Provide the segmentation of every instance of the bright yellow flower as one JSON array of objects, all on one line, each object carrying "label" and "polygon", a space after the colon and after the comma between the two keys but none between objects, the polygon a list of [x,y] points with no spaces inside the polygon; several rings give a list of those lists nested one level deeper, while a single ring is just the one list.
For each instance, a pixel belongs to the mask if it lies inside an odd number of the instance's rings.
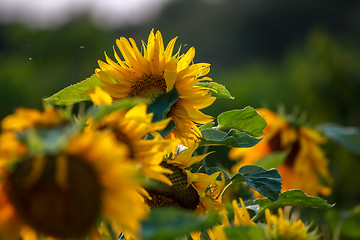
[{"label": "bright yellow flower", "polygon": [[[244,203],[241,197],[240,200],[241,208],[239,208],[238,202],[234,199],[232,202],[233,209],[234,215],[234,222],[233,226],[237,227],[238,226],[254,226],[257,224],[256,223],[252,221]],[[227,240],[226,234],[223,228],[227,228],[231,227],[227,214],[227,212],[224,208],[224,211],[219,212],[222,221],[221,225],[217,225],[208,231],[209,236],[211,240]],[[192,234],[192,238],[195,240],[200,240],[200,235],[199,233],[197,234]]]},{"label": "bright yellow flower", "polygon": [[266,233],[270,238],[275,240],[279,239],[286,240],[306,240],[317,239],[317,236],[313,233],[308,233],[308,229],[309,227],[304,225],[304,224],[300,219],[294,222],[284,218],[283,210],[280,207],[278,210],[278,216],[274,215],[270,213],[269,209],[265,209],[265,214],[268,227]]},{"label": "bright yellow flower", "polygon": [[195,123],[203,124],[212,121],[213,117],[203,114],[200,110],[212,104],[216,98],[208,94],[209,90],[203,87],[195,86],[196,82],[207,80],[212,80],[208,77],[203,77],[210,71],[210,64],[204,63],[191,64],[195,54],[195,50],[192,46],[184,55],[179,56],[179,53],[173,55],[174,46],[177,38],[172,39],[165,49],[161,33],[158,30],[155,35],[152,29],[149,35],[147,45],[143,44],[143,55],[139,50],[135,42],[131,37],[129,40],[123,37],[115,41],[118,47],[124,60],[117,54],[114,47],[114,54],[117,62],[112,61],[105,53],[106,63],[99,60],[99,65],[100,69],[96,69],[96,74],[105,86],[100,87],[105,91],[109,93],[113,99],[120,99],[130,97],[142,97],[150,99],[154,99],[161,94],[168,92],[175,87],[180,97],[171,108],[168,117],[172,118],[175,123],[175,127],[170,136],[176,137],[181,139],[183,144],[187,146],[193,145],[197,141],[201,134]]},{"label": "bright yellow flower", "polygon": [[173,173],[168,169],[160,166],[165,157],[169,155],[175,151],[179,141],[170,139],[164,140],[156,131],[164,129],[169,123],[170,119],[166,119],[158,122],[152,122],[153,114],[146,111],[147,107],[145,104],[140,104],[128,110],[123,109],[113,112],[105,117],[98,123],[89,125],[91,129],[99,129],[114,133],[117,140],[128,147],[128,158],[131,159],[132,163],[139,168],[145,176],[167,183],[167,184],[171,185],[171,183],[164,173]]},{"label": "bright yellow flower", "polygon": [[16,109],[15,113],[7,116],[1,121],[1,126],[4,131],[18,131],[23,130],[30,127],[35,127],[44,128],[64,124],[68,121],[63,117],[61,112],[51,107],[46,107],[43,113],[38,110],[32,109],[20,108]]},{"label": "bright yellow flower", "polygon": [[[161,184],[157,184],[153,187],[147,188],[148,191],[152,199],[148,201],[150,206],[154,207],[169,206],[174,206],[191,209],[197,209],[197,211],[206,211],[214,209],[220,210],[224,209],[224,205],[222,203],[221,193],[224,188],[225,182],[224,176],[221,172],[217,172],[210,175],[199,173],[191,173],[187,168],[196,163],[204,159],[209,153],[197,156],[192,156],[197,147],[197,143],[194,146],[183,151],[177,154],[172,158],[161,164],[163,166],[172,171],[172,174],[166,174],[172,183],[172,186]],[[221,173],[222,180],[218,182],[217,178]]]},{"label": "bright yellow flower", "polygon": [[127,156],[128,147],[116,141],[112,133],[87,131],[71,137],[65,149],[55,154],[42,156],[29,156],[25,154],[19,156],[19,160],[9,168],[5,169],[4,181],[0,182],[0,239],[18,239],[20,235],[25,239],[37,239],[44,235],[63,239],[76,238],[88,235],[92,239],[97,239],[96,228],[99,217],[102,217],[115,226],[118,232],[123,230],[135,235],[140,226],[139,221],[145,218],[149,210],[142,196],[137,191],[140,187],[137,181],[137,171]]},{"label": "bright yellow flower", "polygon": [[266,109],[259,109],[259,113],[267,120],[267,126],[264,131],[266,134],[263,140],[252,148],[234,148],[229,153],[230,159],[236,160],[241,159],[232,169],[234,173],[243,165],[255,164],[257,160],[271,153],[281,151],[289,151],[289,152],[283,164],[278,169],[282,179],[282,191],[293,189],[299,189],[310,195],[316,195],[320,194],[327,195],[331,194],[331,189],[328,187],[332,182],[328,167],[328,160],[319,145],[325,142],[326,139],[307,127],[301,126],[294,126],[274,113]]}]

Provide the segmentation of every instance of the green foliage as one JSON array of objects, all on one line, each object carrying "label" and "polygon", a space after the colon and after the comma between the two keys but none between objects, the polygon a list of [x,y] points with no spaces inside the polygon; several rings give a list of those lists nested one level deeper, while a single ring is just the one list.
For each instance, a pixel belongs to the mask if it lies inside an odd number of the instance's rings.
[{"label": "green foliage", "polygon": [[200,131],[206,129],[210,129],[214,126],[215,122],[211,122],[207,123],[203,125],[202,124],[199,128]]},{"label": "green foliage", "polygon": [[168,92],[160,95],[156,98],[154,100],[148,107],[147,110],[148,113],[153,113],[153,122],[156,122],[164,119],[167,118],[167,114],[170,110],[172,105],[178,100],[179,96],[178,92],[175,87],[173,89]]},{"label": "green foliage", "polygon": [[281,180],[282,180],[280,175],[276,169],[267,170],[261,167],[253,165],[247,165],[240,168],[238,172],[231,180],[233,182],[245,182],[252,188],[257,191],[262,195],[274,201],[278,200],[281,189]]},{"label": "green foliage", "polygon": [[323,124],[322,126],[324,135],[340,144],[345,148],[350,151],[357,154],[358,155],[360,155],[360,132],[359,128],[353,127],[345,127],[335,124]]},{"label": "green foliage", "polygon": [[228,239],[231,240],[263,240],[267,239],[265,235],[264,229],[259,225],[255,225],[257,226],[240,226],[236,227],[226,228],[224,230]]},{"label": "green foliage", "polygon": [[326,202],[327,201],[319,197],[315,197],[306,195],[303,191],[299,190],[290,190],[282,193],[280,195],[277,201],[275,202],[270,201],[267,199],[256,199],[255,201],[259,206],[259,212],[256,217],[256,219],[259,219],[264,213],[266,208],[270,209],[271,210],[282,207],[287,206],[292,206],[305,207],[325,209],[331,208],[332,206]]},{"label": "green foliage", "polygon": [[250,147],[255,145],[262,139],[258,139],[247,134],[239,131],[235,129],[230,130],[228,133],[216,130],[217,129],[206,129],[201,131],[202,135],[202,139],[201,140],[200,145],[223,145],[237,147]]},{"label": "green foliage", "polygon": [[88,96],[84,95],[84,91],[94,88],[96,86],[102,86],[103,84],[95,74],[90,77],[76,84],[69,86],[49,97],[44,99],[44,101],[49,102],[55,105],[65,106],[70,105],[84,101],[89,101],[90,99]]},{"label": "green foliage", "polygon": [[280,152],[274,152],[263,157],[256,161],[255,165],[262,167],[266,169],[276,168],[278,167],[285,161],[288,154],[288,152],[286,151],[282,151]]},{"label": "green foliage", "polygon": [[194,85],[209,88],[210,88],[210,93],[211,95],[220,99],[234,99],[234,98],[231,94],[226,88],[225,86],[215,82],[199,82]]},{"label": "green foliage", "polygon": [[328,213],[328,217],[330,225],[333,231],[335,236],[334,235],[334,239],[341,239],[345,237],[350,238],[359,239],[360,237],[360,230],[359,226],[360,220],[360,205],[357,205],[355,208],[349,211],[337,211],[333,210]]},{"label": "green foliage", "polygon": [[147,240],[155,240],[160,239],[164,240],[169,239],[174,239],[178,237],[182,237],[191,232],[198,231],[209,228],[217,224],[219,219],[217,213],[211,212],[208,214],[204,214],[200,215],[188,210],[171,208],[156,208],[151,210],[150,214],[148,219],[142,222],[142,239]]},{"label": "green foliage", "polygon": [[228,131],[232,129],[236,129],[255,137],[259,137],[264,135],[263,129],[266,127],[266,123],[265,119],[260,116],[256,110],[251,107],[247,107],[241,110],[233,110],[221,113],[217,118],[219,126],[218,125],[218,130],[224,131]]},{"label": "green foliage", "polygon": [[256,138],[263,135],[264,135],[263,130],[266,126],[266,122],[257,112],[257,111],[250,107],[247,107],[241,110],[233,110],[225,112],[220,114],[217,119],[218,123],[217,127],[210,128],[209,129],[210,125],[202,128],[201,132],[202,134],[201,145],[223,145],[237,147],[250,147],[255,145],[262,139]]}]

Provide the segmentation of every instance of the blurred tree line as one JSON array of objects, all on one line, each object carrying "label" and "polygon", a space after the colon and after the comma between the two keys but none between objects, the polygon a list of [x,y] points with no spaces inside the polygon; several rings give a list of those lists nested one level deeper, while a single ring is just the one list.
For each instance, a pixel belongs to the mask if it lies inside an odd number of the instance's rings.
[{"label": "blurred tree line", "polygon": [[[227,86],[236,100],[218,100],[213,106],[204,111],[214,116],[227,109],[242,108],[248,105],[258,108],[264,106],[274,110],[281,104],[290,112],[297,108],[308,115],[309,123],[313,126],[325,122],[334,122],[347,126],[351,125],[360,126],[360,96],[357,92],[360,88],[360,2],[356,0],[317,0],[292,1],[280,0],[275,1],[257,0],[174,0],[165,7],[157,18],[140,25],[123,27],[118,29],[102,28],[90,21],[87,16],[82,16],[62,26],[52,29],[27,28],[17,23],[0,25],[0,119],[13,112],[17,106],[41,108],[41,100],[69,85],[85,79],[94,73],[98,59],[104,60],[104,50],[112,57],[112,47],[119,36],[132,37],[140,44],[140,39],[145,40],[151,28],[159,29],[163,34],[166,43],[175,36],[179,36],[177,48],[181,45],[183,52],[193,45],[196,50],[195,62],[208,62],[212,64],[211,76],[214,80]],[[353,205],[360,197],[360,192],[351,187],[350,183],[360,183],[360,176],[355,171],[359,169],[358,157],[330,145],[329,150],[336,158],[332,164],[336,176],[339,180],[335,182],[336,193],[332,200],[345,206]],[[347,201],[343,199],[344,194],[349,197]]]}]

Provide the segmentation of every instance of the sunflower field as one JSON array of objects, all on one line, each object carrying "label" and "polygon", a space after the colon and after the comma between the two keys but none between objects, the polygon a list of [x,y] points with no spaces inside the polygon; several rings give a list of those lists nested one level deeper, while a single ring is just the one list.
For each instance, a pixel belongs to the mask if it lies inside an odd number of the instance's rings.
[{"label": "sunflower field", "polygon": [[227,0],[170,0],[156,19],[140,26],[130,24],[114,29],[96,26],[84,15],[66,24],[49,29],[32,28],[21,23],[4,24],[0,18],[0,240],[290,240],[360,240],[360,161],[360,94],[360,30],[358,26],[360,6],[355,0],[342,3],[335,1],[307,1],[291,4],[284,0],[275,3]]}]

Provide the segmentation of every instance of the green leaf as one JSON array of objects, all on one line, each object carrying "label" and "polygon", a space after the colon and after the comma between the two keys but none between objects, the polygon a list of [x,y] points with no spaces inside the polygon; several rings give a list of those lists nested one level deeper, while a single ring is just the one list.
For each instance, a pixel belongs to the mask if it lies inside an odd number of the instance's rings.
[{"label": "green leaf", "polygon": [[104,85],[98,78],[95,74],[90,77],[76,84],[69,86],[49,97],[44,99],[44,101],[49,102],[55,105],[65,106],[74,104],[80,102],[85,101],[89,101],[90,99],[89,97],[84,95],[84,91],[94,88],[96,86],[102,86]]},{"label": "green leaf", "polygon": [[276,169],[267,170],[261,167],[253,165],[247,165],[240,168],[238,172],[231,180],[234,182],[240,181],[244,181],[252,188],[257,191],[262,195],[272,200],[273,201],[277,201],[279,197],[281,190],[282,180],[280,175]]},{"label": "green leaf", "polygon": [[151,210],[150,214],[147,220],[142,223],[142,239],[146,240],[169,239],[174,239],[178,237],[182,237],[191,232],[198,231],[209,228],[217,224],[219,219],[217,214],[215,212],[211,212],[208,214],[204,214],[200,215],[188,210],[181,209],[167,208],[156,208]]},{"label": "green leaf", "polygon": [[96,122],[100,121],[104,116],[108,115],[113,112],[120,109],[129,109],[140,103],[147,103],[148,101],[147,99],[137,98],[126,98],[115,102],[111,105],[93,106],[88,110],[87,117],[91,118]]},{"label": "green leaf", "polygon": [[205,129],[201,131],[202,135],[202,139],[201,140],[200,145],[223,145],[235,147],[250,147],[256,145],[261,139],[256,138],[249,135],[247,133],[241,132],[235,129],[230,130],[228,133],[214,129]]},{"label": "green leaf", "polygon": [[255,217],[258,219],[264,214],[266,207],[270,210],[286,206],[292,206],[307,207],[314,208],[327,209],[332,207],[332,205],[328,204],[325,200],[319,197],[315,197],[306,195],[303,191],[299,190],[290,190],[282,193],[280,195],[278,199],[275,203],[266,199],[256,199],[255,201],[259,206],[260,209],[258,215]]},{"label": "green leaf", "polygon": [[339,235],[337,238],[334,237],[334,239],[338,239],[346,238],[359,239],[360,237],[360,230],[359,226],[360,220],[360,205],[356,205],[354,209],[349,210],[351,211],[342,210],[344,211],[333,210],[328,212],[327,217],[329,220],[329,224],[332,229],[333,232]]},{"label": "green leaf", "polygon": [[265,119],[260,116],[256,110],[251,107],[247,107],[241,110],[233,110],[221,113],[217,119],[219,125],[217,129],[226,132],[232,129],[236,129],[249,135],[255,137],[259,137],[264,135],[263,129],[266,127],[266,123]]},{"label": "green leaf", "polygon": [[164,119],[167,118],[167,114],[170,110],[172,105],[178,100],[179,96],[179,95],[175,87],[173,89],[166,93],[160,95],[148,106],[147,111],[148,113],[152,113],[154,114],[153,118],[153,122],[156,122]]},{"label": "green leaf", "polygon": [[326,124],[322,125],[324,135],[330,139],[334,140],[340,144],[345,148],[350,151],[356,154],[360,155],[360,129],[355,127],[345,127],[338,125],[328,123],[330,124]]},{"label": "green leaf", "polygon": [[277,168],[285,161],[288,154],[288,152],[287,151],[284,151],[280,152],[274,152],[261,158],[257,161],[253,164],[264,168],[265,169]]},{"label": "green leaf", "polygon": [[263,240],[267,239],[265,235],[264,229],[259,225],[255,225],[257,226],[244,226],[232,227],[224,228],[224,230],[228,240]]},{"label": "green leaf", "polygon": [[203,87],[210,88],[210,94],[215,97],[225,99],[234,99],[234,98],[226,88],[226,87],[218,83],[214,82],[199,82],[194,85]]},{"label": "green leaf", "polygon": [[207,123],[203,125],[202,124],[199,128],[200,131],[206,129],[210,129],[214,126],[215,122],[211,122]]}]

